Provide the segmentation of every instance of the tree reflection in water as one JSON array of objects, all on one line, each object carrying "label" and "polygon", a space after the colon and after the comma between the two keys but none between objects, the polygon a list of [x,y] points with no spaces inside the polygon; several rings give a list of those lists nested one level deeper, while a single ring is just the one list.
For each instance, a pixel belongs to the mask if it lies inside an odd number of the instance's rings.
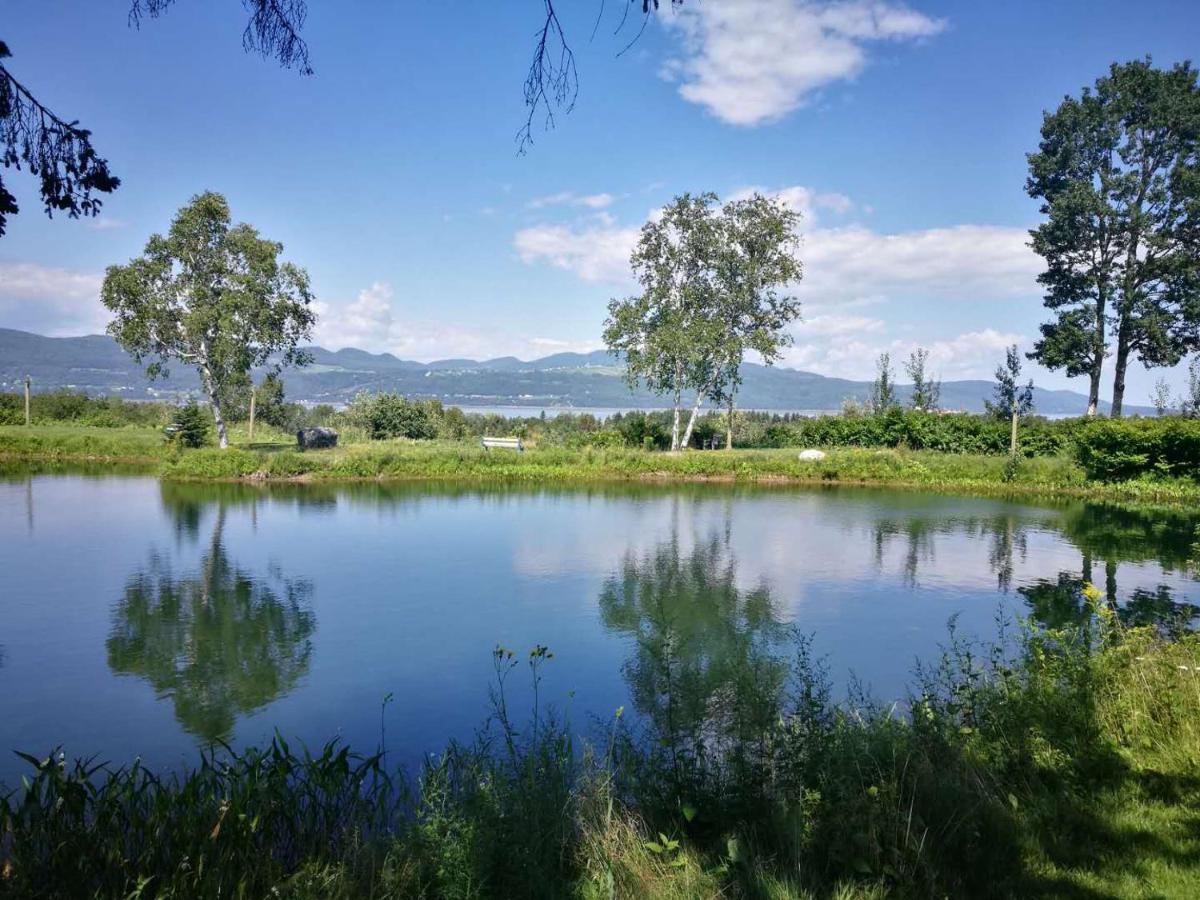
[{"label": "tree reflection in water", "polygon": [[910,586],[916,586],[921,565],[934,563],[938,537],[960,534],[990,538],[988,560],[1000,591],[1011,590],[1018,560],[1027,560],[1030,533],[1053,529],[1077,547],[1082,557],[1079,572],[1061,571],[1052,579],[1042,579],[1018,588],[1036,621],[1051,628],[1078,622],[1087,612],[1081,589],[1089,583],[1101,588],[1109,605],[1130,625],[1155,625],[1170,633],[1196,624],[1198,607],[1173,595],[1170,587],[1162,584],[1151,590],[1139,586],[1123,599],[1118,585],[1118,567],[1123,564],[1155,563],[1165,571],[1200,577],[1200,515],[1189,511],[1136,508],[1102,504],[1078,503],[1066,506],[1061,515],[1010,511],[991,516],[942,518],[920,515],[880,520],[873,526],[876,567],[883,567],[885,549],[894,541],[905,541],[902,563],[904,580]]},{"label": "tree reflection in water", "polygon": [[[175,715],[186,731],[208,742],[230,738],[237,716],[249,714],[289,692],[308,670],[316,621],[310,607],[311,585],[273,573],[269,582],[239,568],[230,560],[222,540],[227,506],[219,503],[208,547],[196,572],[177,576],[163,558],[153,553],[146,568],[131,577],[113,611],[113,624],[107,643],[108,664],[115,673],[144,677],[161,696],[172,698]],[[178,535],[197,536],[201,510],[191,501],[173,505],[164,491],[164,501],[174,511]]]},{"label": "tree reflection in water", "polygon": [[598,599],[603,622],[608,629],[636,640],[636,646],[623,669],[637,709],[642,715],[654,763],[670,774],[675,796],[696,798],[698,787],[727,779],[748,780],[750,772],[767,760],[767,738],[776,717],[789,668],[780,650],[791,631],[777,619],[771,595],[765,585],[745,591],[737,585],[736,565],[726,542],[717,533],[683,553],[676,535],[643,556],[627,554],[618,572],[607,580]]}]

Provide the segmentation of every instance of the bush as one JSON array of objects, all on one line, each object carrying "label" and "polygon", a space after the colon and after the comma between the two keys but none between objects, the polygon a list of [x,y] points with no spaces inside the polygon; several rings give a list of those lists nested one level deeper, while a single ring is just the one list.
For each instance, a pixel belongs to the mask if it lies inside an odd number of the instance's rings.
[{"label": "bush", "polygon": [[[164,424],[172,419],[175,409],[174,405],[162,402],[147,402],[129,401],[116,397],[91,397],[85,393],[63,390],[35,393],[31,396],[31,420],[35,424],[70,423],[99,427],[147,426]],[[24,398],[22,393],[1,393],[0,398],[0,425],[24,424]]]},{"label": "bush", "polygon": [[351,421],[365,428],[370,438],[377,440],[401,437],[415,440],[436,438],[443,410],[440,401],[412,401],[395,393],[387,392],[373,395],[362,393],[356,397],[348,411]]},{"label": "bush", "polygon": [[1075,456],[1090,478],[1106,481],[1128,480],[1146,475],[1196,477],[1200,474],[1200,421],[1175,418],[1152,419],[1101,420],[1090,423],[1079,431],[1075,441]]},{"label": "bush", "polygon": [[633,412],[614,416],[610,424],[620,434],[626,446],[652,449],[667,449],[670,445],[670,430],[658,417],[642,412]]}]

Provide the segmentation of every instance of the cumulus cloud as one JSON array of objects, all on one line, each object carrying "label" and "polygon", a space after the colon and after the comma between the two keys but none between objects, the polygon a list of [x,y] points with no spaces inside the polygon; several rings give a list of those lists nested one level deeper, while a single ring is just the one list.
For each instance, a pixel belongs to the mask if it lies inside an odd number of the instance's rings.
[{"label": "cumulus cloud", "polygon": [[342,303],[321,301],[313,305],[319,319],[313,336],[316,343],[329,349],[356,348],[376,353],[389,352],[401,358],[424,361],[459,357],[481,359],[507,355],[528,359],[565,351],[586,352],[600,347],[600,341],[569,341],[541,336],[528,337],[481,326],[474,328],[446,322],[399,315],[391,283],[378,281],[360,291],[354,300]]},{"label": "cumulus cloud", "polygon": [[541,224],[519,230],[514,237],[514,247],[521,261],[527,264],[545,263],[559,269],[570,271],[589,282],[624,283],[630,279],[629,262],[630,253],[638,238],[639,226],[620,227],[609,220],[599,220],[582,226]]},{"label": "cumulus cloud", "polygon": [[1024,296],[1037,293],[1036,276],[1040,270],[1040,260],[1027,245],[1028,237],[1025,229],[995,226],[964,225],[885,234],[857,225],[842,228],[814,229],[805,238],[801,255],[805,263],[804,298],[813,303],[845,302],[908,294],[951,296],[967,299]]},{"label": "cumulus cloud", "polygon": [[108,314],[99,300],[103,274],[96,272],[84,272],[24,262],[0,262],[0,322],[3,326],[55,336],[63,336],[102,332],[108,320]]},{"label": "cumulus cloud", "polygon": [[946,28],[945,20],[929,17],[905,5],[884,0],[844,0],[840,2],[809,2],[805,0],[724,0],[720,2],[684,4],[676,15],[664,17],[667,27],[680,35],[683,53],[667,62],[662,75],[679,83],[680,96],[703,107],[723,121],[739,126],[753,126],[776,120],[806,103],[813,92],[831,83],[856,77],[866,65],[868,43],[909,41],[936,35]]},{"label": "cumulus cloud", "polygon": [[[1025,229],[998,226],[966,225],[882,234],[858,223],[836,227],[815,227],[820,209],[843,213],[853,209],[853,202],[842,194],[816,192],[799,185],[767,192],[806,214],[801,254],[806,274],[797,291],[807,306],[877,302],[889,297],[914,294],[977,298],[1002,298],[1037,294],[1036,278],[1041,262],[1027,245]],[[629,256],[637,240],[640,227],[623,225],[607,216],[565,224],[541,224],[518,230],[513,241],[519,258],[527,264],[544,264],[570,271],[585,281],[632,285]],[[730,196],[746,197],[756,189],[747,187]]]},{"label": "cumulus cloud", "polygon": [[[1028,246],[1025,229],[985,225],[966,225],[885,233],[858,223],[833,226],[820,226],[822,214],[846,215],[858,207],[845,195],[795,185],[778,189],[744,188],[729,196],[744,197],[756,190],[777,197],[805,215],[805,234],[800,253],[804,266],[804,279],[793,288],[803,305],[805,321],[794,327],[796,346],[787,353],[783,364],[828,374],[859,378],[870,377],[879,352],[891,352],[897,359],[906,358],[916,343],[897,338],[897,320],[913,319],[936,303],[999,302],[1037,296],[1041,262]],[[524,263],[546,265],[573,272],[584,281],[609,283],[629,290],[633,285],[628,259],[639,230],[606,216],[581,219],[571,224],[543,224],[520,230],[514,237],[514,247]],[[938,370],[945,378],[988,377],[1006,345],[1029,342],[1026,335],[987,328],[925,343]]]},{"label": "cumulus cloud", "polygon": [[832,323],[832,327],[823,327],[823,317],[818,317],[795,328],[796,344],[785,352],[782,365],[845,378],[866,380],[874,377],[876,361],[880,353],[889,352],[898,380],[905,381],[902,364],[919,344],[930,351],[930,368],[937,377],[949,380],[968,378],[990,378],[997,362],[1009,345],[1027,343],[1026,335],[989,328],[966,332],[949,338],[931,341],[888,339],[884,322],[847,316],[846,321]]}]

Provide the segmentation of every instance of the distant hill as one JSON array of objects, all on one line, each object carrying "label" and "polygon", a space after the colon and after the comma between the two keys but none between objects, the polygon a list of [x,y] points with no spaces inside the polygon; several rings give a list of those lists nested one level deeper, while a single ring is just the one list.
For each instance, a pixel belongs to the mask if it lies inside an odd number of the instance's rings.
[{"label": "distant hill", "polygon": [[[345,403],[360,391],[395,391],[409,396],[441,399],[444,403],[465,406],[516,405],[534,407],[663,407],[664,399],[643,390],[631,391],[622,379],[623,365],[606,352],[560,353],[530,361],[507,357],[482,361],[454,359],[422,363],[350,348],[335,351],[312,347],[313,364],[303,369],[286,371],[284,378],[288,398],[310,402]],[[176,397],[199,389],[195,372],[182,365],[172,366],[169,379],[148,383],[141,368],[109,336],[51,338],[17,330],[0,329],[0,390],[16,391],[26,374],[32,376],[36,390],[67,388],[134,399]],[[849,397],[865,402],[870,386],[867,382],[828,377],[809,372],[747,363],[743,368],[744,383],[738,401],[743,408],[786,410],[836,410]],[[942,386],[942,407],[980,412],[994,385],[988,380],[945,381]],[[1045,414],[1081,414],[1087,409],[1084,395],[1070,391],[1035,390],[1036,411]],[[908,397],[907,385],[897,388],[902,399]],[[1146,407],[1134,407],[1131,412],[1152,412]]]}]

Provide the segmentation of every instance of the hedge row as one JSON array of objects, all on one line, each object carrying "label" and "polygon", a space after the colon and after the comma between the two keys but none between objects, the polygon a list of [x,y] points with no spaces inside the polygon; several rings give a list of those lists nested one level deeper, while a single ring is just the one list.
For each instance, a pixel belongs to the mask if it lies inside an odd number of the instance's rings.
[{"label": "hedge row", "polygon": [[1075,439],[1075,456],[1090,478],[1108,481],[1128,480],[1145,475],[1200,478],[1200,419],[1163,418],[1159,419],[1101,420],[1087,423],[1078,430]]},{"label": "hedge row", "polygon": [[[771,447],[811,446],[816,447],[872,447],[885,448],[904,447],[954,453],[989,454],[1008,453],[1010,440],[1010,423],[1006,420],[968,414],[939,414],[896,409],[886,414],[873,416],[825,416],[769,426],[764,430],[763,445]],[[1021,423],[1019,448],[1025,456],[1058,455],[1070,451],[1083,422],[1078,419],[1052,421],[1039,418],[1030,418]]]}]

